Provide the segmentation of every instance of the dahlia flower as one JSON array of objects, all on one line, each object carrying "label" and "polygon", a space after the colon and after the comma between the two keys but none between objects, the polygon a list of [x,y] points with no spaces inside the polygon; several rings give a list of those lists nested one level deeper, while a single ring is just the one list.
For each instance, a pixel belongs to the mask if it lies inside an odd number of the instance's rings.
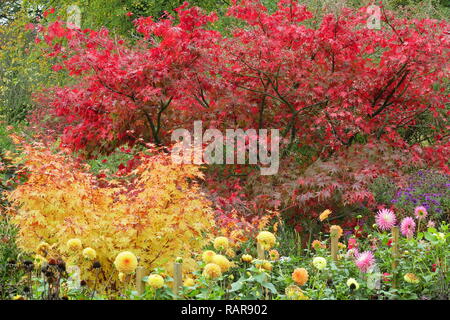
[{"label": "dahlia flower", "polygon": [[131,252],[127,251],[125,251],[118,254],[114,262],[114,264],[117,270],[125,274],[130,274],[134,272],[136,270],[137,266],[137,259],[135,255]]},{"label": "dahlia flower", "polygon": [[321,221],[322,221],[328,218],[328,217],[332,212],[331,210],[327,209],[325,210],[320,214],[319,219]]},{"label": "dahlia flower", "polygon": [[211,250],[207,250],[203,252],[202,256],[202,260],[206,263],[208,263],[212,262],[213,257],[217,254]]},{"label": "dahlia flower", "polygon": [[416,225],[412,217],[407,217],[402,220],[400,230],[401,228],[401,233],[405,236],[409,238],[413,236],[414,234]]},{"label": "dahlia flower", "polygon": [[276,243],[276,239],[274,235],[270,232],[266,231],[263,231],[259,233],[257,237],[257,242],[261,245],[264,250],[268,250],[272,248],[275,244]]},{"label": "dahlia flower", "polygon": [[373,253],[370,251],[364,251],[366,252],[359,253],[355,256],[356,258],[355,262],[356,266],[361,270],[359,271],[366,273],[373,266],[375,261]]},{"label": "dahlia flower", "polygon": [[321,257],[315,257],[312,262],[313,265],[316,269],[321,270],[325,269],[327,262],[325,258]]},{"label": "dahlia flower", "polygon": [[359,283],[353,278],[349,278],[346,283],[348,287],[352,290],[356,290],[355,291],[359,289]]},{"label": "dahlia flower", "polygon": [[309,275],[308,274],[307,270],[303,268],[297,268],[293,271],[292,276],[292,278],[294,281],[295,282],[301,286],[305,284],[308,280]]},{"label": "dahlia flower", "polygon": [[252,256],[248,254],[244,254],[241,259],[243,262],[247,262],[248,263],[252,261],[253,260]]},{"label": "dahlia flower", "polygon": [[343,229],[340,226],[336,225],[332,225],[330,228],[330,233],[332,236],[337,235],[337,238],[340,238],[341,237],[343,233]]},{"label": "dahlia flower", "polygon": [[207,263],[209,264],[205,265],[203,272],[203,275],[207,278],[211,279],[219,277],[222,275],[221,267],[218,265],[214,263]]},{"label": "dahlia flower", "polygon": [[418,220],[426,218],[428,214],[427,209],[423,206],[419,206],[414,209],[415,216]]},{"label": "dahlia flower", "polygon": [[214,248],[217,250],[226,250],[229,246],[229,242],[227,238],[225,237],[217,237],[214,241]]},{"label": "dahlia flower", "polygon": [[87,258],[85,259],[94,260],[96,258],[97,254],[95,250],[91,248],[87,247],[89,248],[85,248],[82,252],[83,257]]},{"label": "dahlia flower", "polygon": [[155,289],[162,288],[164,285],[164,279],[161,275],[157,274],[152,274],[148,276],[147,283],[149,286]]},{"label": "dahlia flower", "polygon": [[415,284],[419,283],[420,280],[419,279],[415,274],[411,273],[408,273],[404,275],[404,280],[409,283],[413,283]]},{"label": "dahlia flower", "polygon": [[220,267],[221,271],[221,272],[225,272],[231,267],[231,263],[230,262],[225,256],[216,254],[212,259],[212,263],[216,264]]},{"label": "dahlia flower", "polygon": [[382,230],[390,230],[396,223],[396,217],[393,211],[388,209],[382,209],[378,211],[376,218],[376,223],[379,229]]},{"label": "dahlia flower", "polygon": [[70,250],[74,251],[78,251],[82,249],[82,243],[80,239],[76,238],[75,238],[67,241],[67,246]]}]

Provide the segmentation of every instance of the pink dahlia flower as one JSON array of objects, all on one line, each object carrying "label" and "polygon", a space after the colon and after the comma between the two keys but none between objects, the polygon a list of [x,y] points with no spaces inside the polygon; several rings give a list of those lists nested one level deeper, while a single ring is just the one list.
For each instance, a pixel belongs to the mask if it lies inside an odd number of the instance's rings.
[{"label": "pink dahlia flower", "polygon": [[393,211],[388,209],[382,209],[378,211],[376,218],[376,223],[379,229],[382,230],[390,230],[396,223],[396,217]]},{"label": "pink dahlia flower", "polygon": [[402,220],[400,228],[403,235],[409,238],[413,236],[414,234],[416,225],[412,217],[407,217]]},{"label": "pink dahlia flower", "polygon": [[375,261],[373,253],[370,251],[364,251],[366,252],[358,253],[356,256],[355,264],[360,270],[360,271],[365,273],[374,265]]},{"label": "pink dahlia flower", "polygon": [[427,217],[428,213],[426,208],[422,206],[419,206],[414,209],[415,216],[418,220],[423,219]]}]

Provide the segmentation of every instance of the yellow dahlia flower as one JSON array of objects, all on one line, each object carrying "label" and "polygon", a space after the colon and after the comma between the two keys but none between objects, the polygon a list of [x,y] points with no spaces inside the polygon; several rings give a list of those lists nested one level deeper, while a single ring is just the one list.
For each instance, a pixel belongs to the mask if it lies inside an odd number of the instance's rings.
[{"label": "yellow dahlia flower", "polygon": [[221,272],[226,272],[231,266],[230,262],[225,256],[221,255],[215,255],[212,259],[212,263],[219,265],[220,269],[221,267]]},{"label": "yellow dahlia flower", "polygon": [[191,287],[195,285],[195,281],[191,278],[186,278],[183,283],[183,285],[187,287]]},{"label": "yellow dahlia flower", "polygon": [[245,262],[249,263],[253,260],[252,256],[248,254],[244,254],[241,258],[243,262]]},{"label": "yellow dahlia flower", "polygon": [[332,212],[331,210],[327,209],[325,210],[320,214],[319,219],[321,221],[322,221],[328,218],[328,217]]},{"label": "yellow dahlia flower", "polygon": [[341,237],[343,233],[343,229],[340,226],[336,225],[332,225],[330,228],[330,233],[332,236],[337,235],[337,238],[340,238]]},{"label": "yellow dahlia flower", "polygon": [[272,268],[273,268],[271,263],[267,261],[265,261],[264,263],[263,261],[262,268],[265,270],[270,272],[271,270],[272,272]]},{"label": "yellow dahlia flower", "polygon": [[276,243],[276,239],[274,235],[270,232],[266,231],[263,231],[258,234],[257,239],[258,243],[261,245],[264,250],[268,250],[272,248],[275,244]]},{"label": "yellow dahlia flower", "polygon": [[325,249],[326,247],[326,245],[322,243],[322,242],[318,240],[314,240],[311,245],[314,250]]},{"label": "yellow dahlia flower", "polygon": [[67,241],[67,246],[70,250],[74,251],[78,251],[82,249],[82,243],[80,239],[76,238],[75,238]]},{"label": "yellow dahlia flower", "polygon": [[37,253],[42,256],[47,256],[47,255],[50,250],[50,246],[49,244],[45,242],[41,242],[38,246],[36,250],[36,254]]},{"label": "yellow dahlia flower", "polygon": [[404,275],[404,279],[406,282],[416,284],[420,282],[419,278],[414,274],[412,273],[408,273]]},{"label": "yellow dahlia flower", "polygon": [[208,263],[204,268],[203,272],[203,276],[208,277],[206,278],[213,279],[219,277],[222,275],[221,267],[218,265],[214,263]]},{"label": "yellow dahlia flower", "polygon": [[87,248],[85,248],[82,252],[83,257],[87,258],[85,259],[94,260],[96,258],[97,254],[95,250],[89,247]]},{"label": "yellow dahlia flower", "polygon": [[274,249],[273,249],[269,251],[269,256],[272,261],[275,261],[279,259],[280,255],[278,251]]},{"label": "yellow dahlia flower", "polygon": [[322,257],[315,257],[312,262],[314,267],[319,270],[324,270],[327,264],[327,263],[326,259]]},{"label": "yellow dahlia flower", "polygon": [[137,259],[135,255],[131,252],[127,251],[125,251],[118,254],[114,262],[115,267],[118,271],[126,274],[130,274],[134,272],[136,270],[137,266]]},{"label": "yellow dahlia flower", "polygon": [[353,278],[349,278],[346,283],[348,287],[352,290],[358,290],[359,288],[359,283]]},{"label": "yellow dahlia flower", "polygon": [[162,288],[164,285],[164,279],[161,275],[157,274],[152,274],[148,276],[147,283],[149,286],[155,289]]},{"label": "yellow dahlia flower", "polygon": [[202,256],[202,260],[206,263],[211,263],[213,258],[216,254],[214,251],[210,250],[207,250],[203,252]]},{"label": "yellow dahlia flower", "polygon": [[215,249],[220,251],[228,249],[229,245],[229,242],[227,238],[225,237],[217,237],[214,241],[214,247]]}]

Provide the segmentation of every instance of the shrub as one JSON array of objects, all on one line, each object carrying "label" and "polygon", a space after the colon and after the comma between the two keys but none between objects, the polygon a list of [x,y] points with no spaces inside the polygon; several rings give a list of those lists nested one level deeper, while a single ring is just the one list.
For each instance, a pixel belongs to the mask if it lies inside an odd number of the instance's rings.
[{"label": "shrub", "polygon": [[[9,199],[16,208],[13,212],[13,221],[19,227],[18,245],[27,252],[35,252],[40,243],[48,243],[46,260],[62,258],[69,265],[80,266],[82,279],[91,284],[97,279],[102,289],[117,289],[117,272],[113,268],[113,262],[119,252],[130,251],[138,257],[140,265],[149,269],[165,265],[174,260],[176,256],[184,256],[189,270],[190,255],[205,244],[204,233],[211,231],[213,220],[208,202],[200,191],[196,179],[203,178],[197,166],[190,165],[180,166],[173,164],[167,154],[141,154],[141,164],[129,175],[127,182],[100,180],[87,171],[88,167],[60,153],[54,154],[43,145],[38,143],[31,145],[23,144],[24,166],[30,173],[27,181],[9,194]],[[82,256],[87,256],[93,258],[94,254],[82,254],[82,250],[89,247],[96,251],[96,260],[103,266],[97,276],[92,271],[93,261]],[[74,251],[69,248],[67,242],[71,239],[81,239],[82,248]]]}]

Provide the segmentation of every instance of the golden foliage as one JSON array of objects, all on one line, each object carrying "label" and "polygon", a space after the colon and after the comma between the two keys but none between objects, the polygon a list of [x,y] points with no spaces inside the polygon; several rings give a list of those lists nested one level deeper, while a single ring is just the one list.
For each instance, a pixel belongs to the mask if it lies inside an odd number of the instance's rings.
[{"label": "golden foliage", "polygon": [[210,204],[201,192],[196,180],[203,177],[197,166],[191,165],[177,165],[172,162],[169,155],[162,154],[152,155],[142,155],[142,162],[129,176],[128,182],[111,181],[106,185],[100,184],[96,177],[89,173],[87,167],[60,153],[54,154],[41,144],[28,145],[23,143],[24,169],[30,174],[27,181],[9,194],[9,199],[17,209],[12,210],[13,220],[19,227],[18,243],[21,248],[34,253],[38,244],[44,242],[51,246],[53,254],[64,259],[68,265],[78,265],[81,270],[81,279],[91,282],[95,279],[95,273],[91,269],[93,261],[83,257],[82,249],[74,252],[71,239],[79,239],[84,249],[91,248],[96,251],[96,259],[102,266],[99,279],[103,289],[109,288],[116,289],[120,284],[113,262],[119,252],[130,251],[137,256],[139,265],[149,270],[158,267],[166,267],[178,256],[183,257],[185,272],[192,272],[196,263],[191,259],[192,253],[200,252],[203,245],[212,239],[205,238],[212,232],[214,224]]}]

